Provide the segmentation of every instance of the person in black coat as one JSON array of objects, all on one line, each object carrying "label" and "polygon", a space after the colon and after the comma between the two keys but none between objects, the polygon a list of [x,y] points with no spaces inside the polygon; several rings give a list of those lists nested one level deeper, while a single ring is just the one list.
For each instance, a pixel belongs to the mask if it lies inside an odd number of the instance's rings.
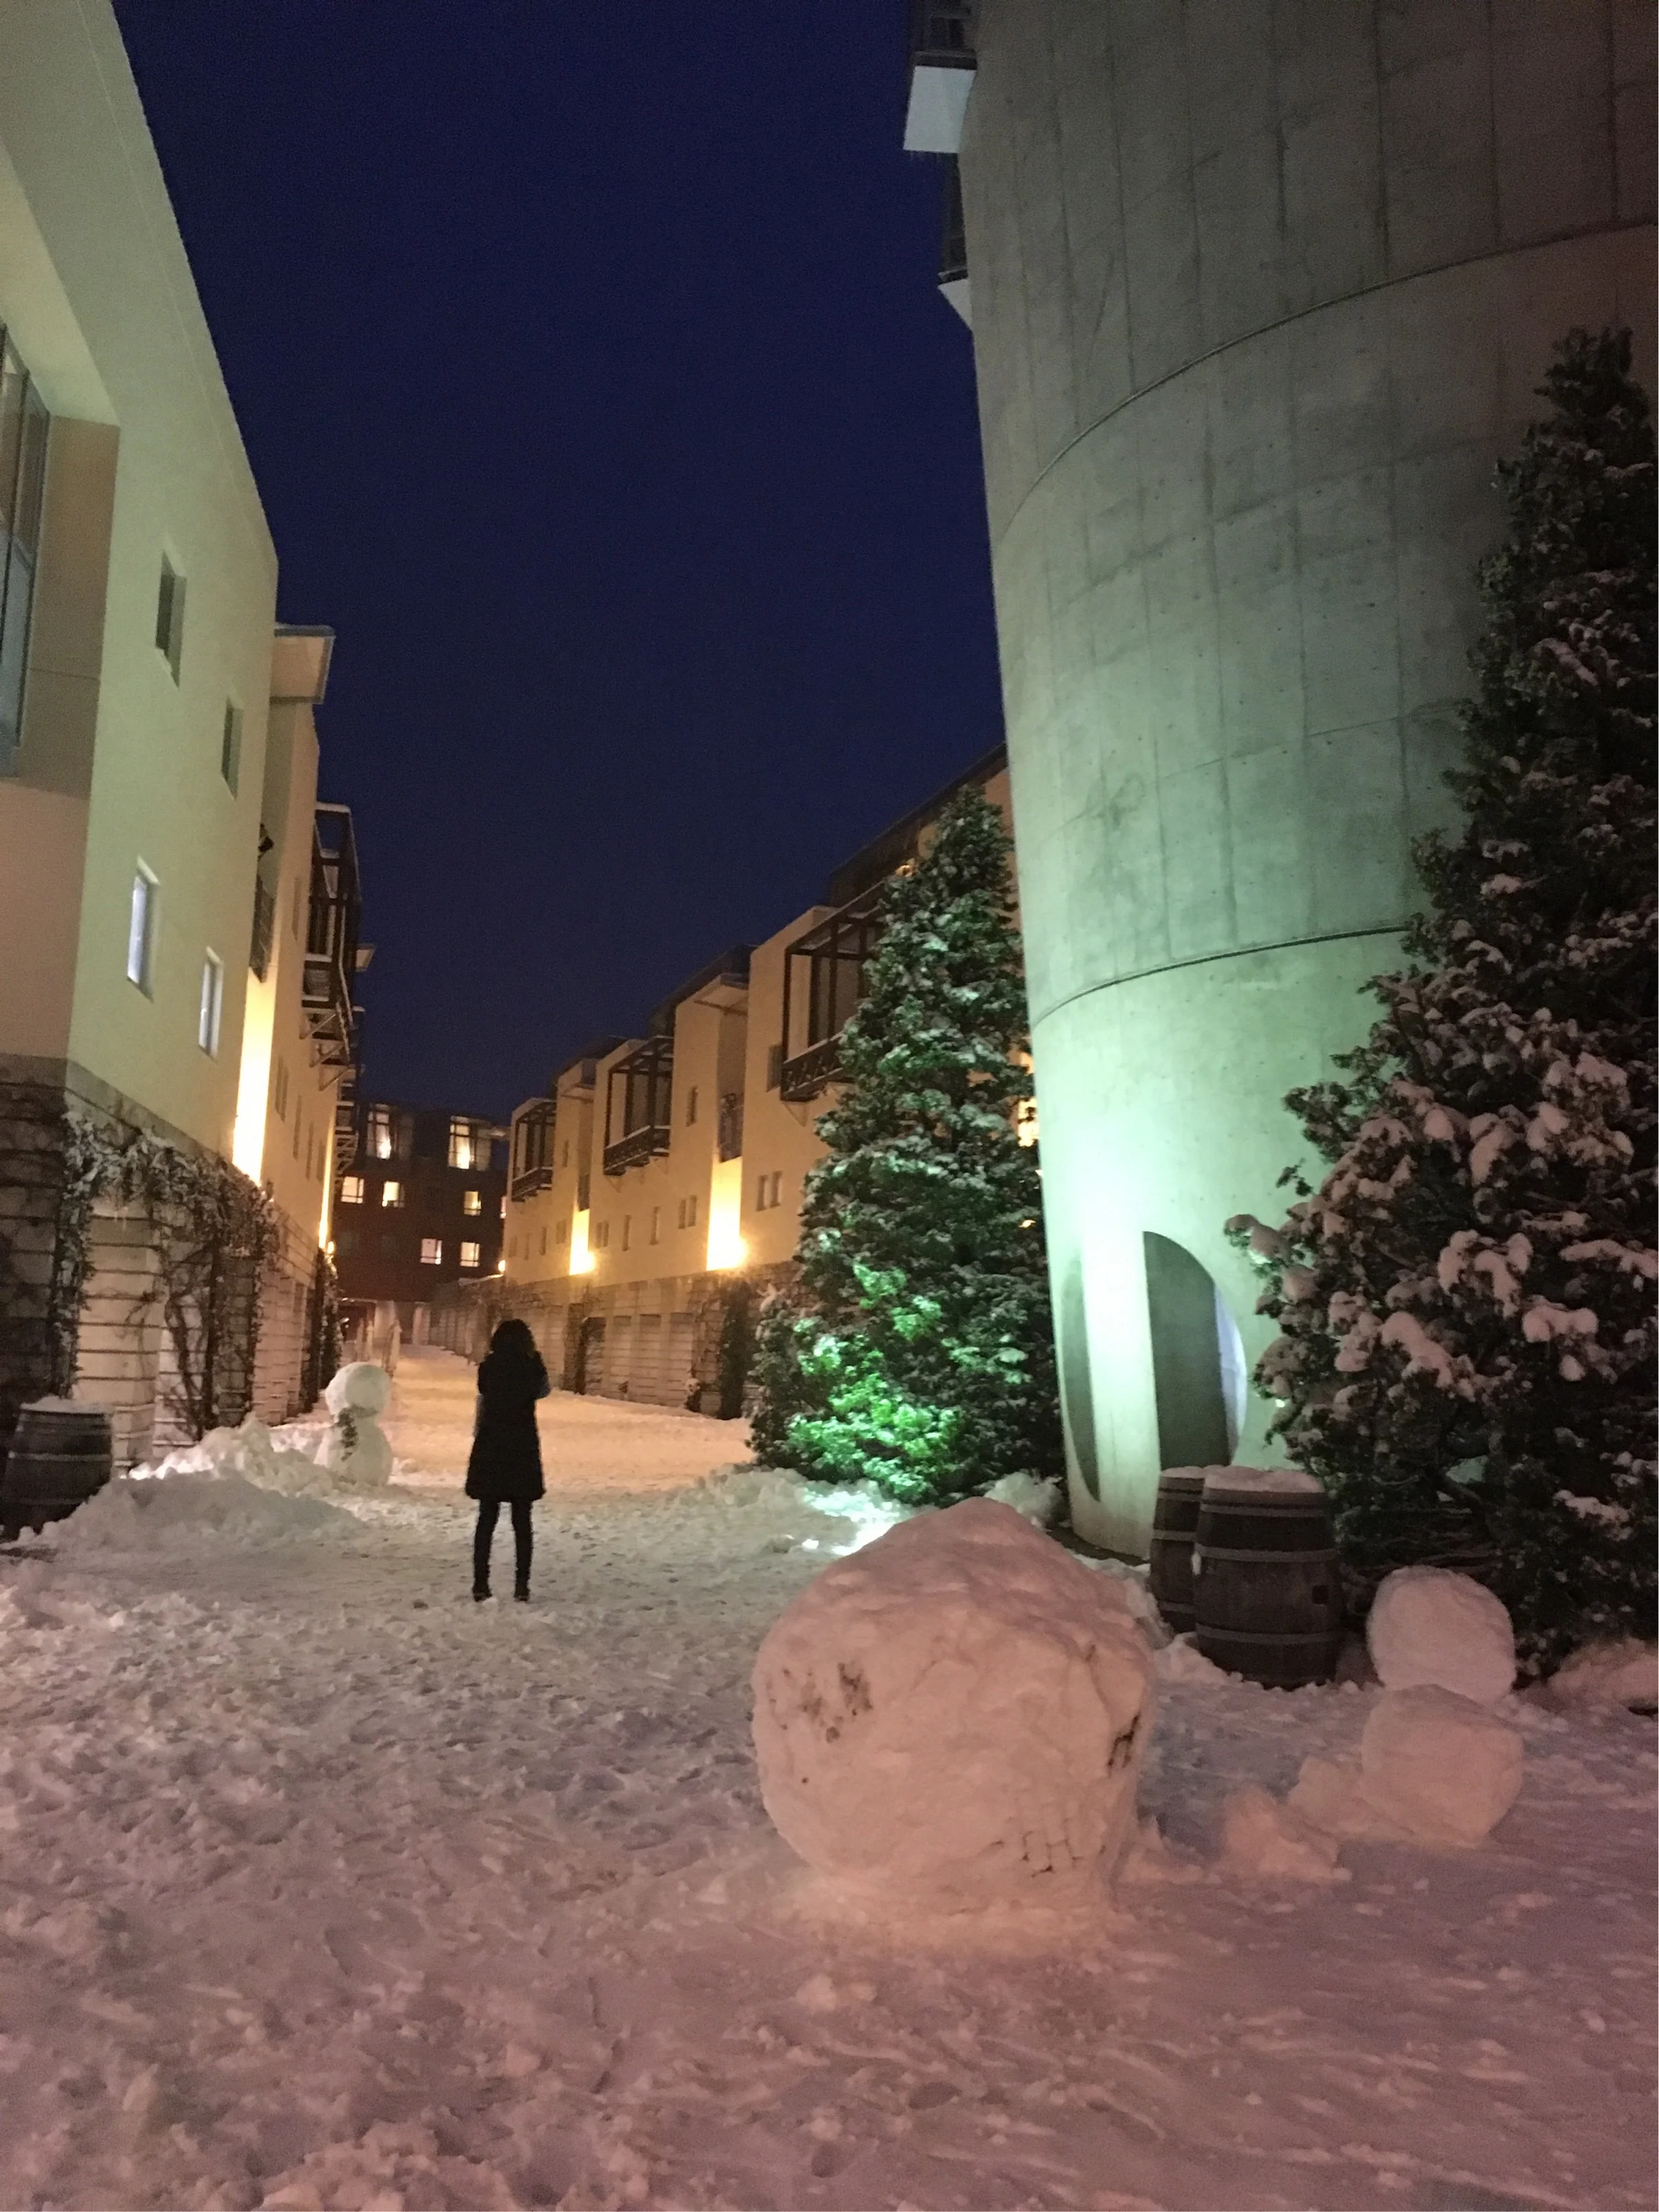
[{"label": "person in black coat", "polygon": [[501,1503],[508,1504],[513,1524],[515,1554],[514,1599],[527,1601],[532,1547],[531,1505],[544,1494],[535,1408],[550,1388],[545,1367],[529,1329],[522,1320],[508,1319],[496,1328],[477,1376],[478,1405],[465,1484],[465,1494],[479,1503],[474,1543],[473,1598],[479,1602],[489,1598],[491,1547]]}]

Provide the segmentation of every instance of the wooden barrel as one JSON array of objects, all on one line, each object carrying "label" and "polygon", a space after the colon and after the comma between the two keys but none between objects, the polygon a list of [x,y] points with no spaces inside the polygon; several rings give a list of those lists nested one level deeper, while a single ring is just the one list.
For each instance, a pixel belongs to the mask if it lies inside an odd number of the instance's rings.
[{"label": "wooden barrel", "polygon": [[1224,1487],[1212,1480],[1202,1494],[1193,1556],[1195,1643],[1214,1663],[1261,1684],[1290,1688],[1332,1678],[1342,1639],[1342,1592],[1328,1500],[1319,1488]]},{"label": "wooden barrel", "polygon": [[48,1401],[22,1408],[0,1480],[0,1529],[9,1538],[25,1525],[38,1532],[49,1522],[67,1516],[110,1480],[113,1445],[108,1412],[65,1401]]},{"label": "wooden barrel", "polygon": [[1172,1632],[1178,1634],[1194,1627],[1193,1552],[1206,1476],[1203,1468],[1166,1469],[1159,1477],[1150,1549],[1150,1589],[1165,1621]]}]

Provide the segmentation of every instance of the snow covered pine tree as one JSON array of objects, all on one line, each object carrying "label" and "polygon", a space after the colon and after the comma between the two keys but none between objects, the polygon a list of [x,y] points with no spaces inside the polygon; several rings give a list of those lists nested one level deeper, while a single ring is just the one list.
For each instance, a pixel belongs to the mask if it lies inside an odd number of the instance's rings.
[{"label": "snow covered pine tree", "polygon": [[763,1318],[757,1362],[756,1448],[763,1458],[823,1480],[870,1480],[908,1504],[981,1493],[1005,1476],[1058,1474],[1062,1458],[1036,1147],[1020,1144],[1017,1121],[1030,1096],[1025,1001],[1018,939],[1012,922],[1009,841],[994,807],[972,787],[949,803],[927,854],[887,884],[866,994],[841,1036],[847,1089],[817,1125],[829,1154],[809,1175],[803,1207],[799,1290]]},{"label": "snow covered pine tree", "polygon": [[1384,1011],[1364,1045],[1339,1061],[1349,1078],[1293,1093],[1287,1103],[1331,1169],[1317,1189],[1290,1173],[1299,1199],[1277,1229],[1243,1216],[1229,1228],[1255,1250],[1270,1279],[1261,1305],[1283,1331],[1257,1367],[1258,1384],[1285,1404],[1274,1429],[1332,1492],[1342,1551],[1364,1585],[1412,1560],[1459,1565],[1486,1581],[1510,1607],[1525,1662],[1546,1671],[1575,1643],[1601,1633],[1654,1634],[1655,696],[1655,447],[1647,398],[1631,377],[1629,332],[1566,338],[1540,392],[1553,408],[1498,471],[1509,535],[1480,573],[1488,626],[1471,655],[1477,690],[1462,711],[1465,764],[1449,779],[1468,817],[1461,836],[1425,839],[1416,854],[1431,905],[1406,931],[1409,968],[1372,982]]}]

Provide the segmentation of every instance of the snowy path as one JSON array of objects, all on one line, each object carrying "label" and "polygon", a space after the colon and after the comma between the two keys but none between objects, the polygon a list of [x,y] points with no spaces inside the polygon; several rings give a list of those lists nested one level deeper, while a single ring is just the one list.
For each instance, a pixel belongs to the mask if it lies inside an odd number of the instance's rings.
[{"label": "snowy path", "polygon": [[[747,1669],[773,1616],[846,1531],[771,1488],[746,1506],[697,1483],[741,1434],[693,1417],[559,1398],[550,1404],[536,1604],[472,1607],[458,1475],[470,1425],[470,1370],[436,1358],[404,1365],[393,1443],[428,1471],[304,1544],[179,1555],[0,1558],[0,2205],[313,2206],[1650,2206],[1653,2202],[1652,1728],[1632,1717],[1568,1723],[1524,1706],[1530,1767],[1520,1805],[1480,1853],[1351,1848],[1352,1881],[1328,1888],[1219,1880],[1125,1890],[1118,1913],[1081,1926],[883,1928],[837,1917],[774,1838],[756,1799],[747,1741]],[[1220,1797],[1243,1779],[1286,1786],[1306,1753],[1353,1741],[1367,1701],[1354,1689],[1282,1696],[1206,1682],[1165,1689],[1147,1796],[1174,1843],[1212,1857]]]}]

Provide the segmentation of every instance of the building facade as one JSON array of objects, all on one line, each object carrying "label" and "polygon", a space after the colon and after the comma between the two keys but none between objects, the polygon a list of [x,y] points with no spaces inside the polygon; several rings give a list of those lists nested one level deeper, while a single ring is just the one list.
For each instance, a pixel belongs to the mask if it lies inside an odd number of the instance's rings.
[{"label": "building facade", "polygon": [[875,910],[884,880],[927,844],[931,822],[963,783],[976,783],[1008,817],[1006,763],[1000,749],[872,842],[831,878],[825,896],[758,946],[736,946],[695,974],[653,1012],[642,1036],[597,1040],[558,1073],[545,1096],[524,1102],[512,1116],[504,1251],[496,1277],[448,1293],[433,1315],[436,1336],[476,1358],[495,1321],[510,1311],[529,1322],[555,1377],[571,1389],[729,1416],[740,1411],[746,1336],[763,1297],[787,1276],[797,1250],[804,1178],[824,1151],[815,1129],[839,1082],[838,1036],[863,993],[863,968],[876,942]]},{"label": "building facade", "polygon": [[426,1342],[434,1301],[447,1287],[493,1278],[500,1267],[506,1204],[505,1133],[485,1118],[384,1100],[365,1100],[351,1115],[352,1142],[337,1182],[332,1243],[345,1336],[361,1348],[386,1346],[394,1323],[399,1341]]},{"label": "building facade", "polygon": [[[303,963],[273,929],[264,975],[254,960],[264,888],[293,896],[300,937],[309,933],[319,643],[276,624],[276,560],[108,0],[29,0],[0,21],[0,1454],[28,1399],[66,1389],[110,1407],[122,1463],[213,1418],[291,1409],[300,1398],[331,1176],[331,1075],[306,1049]],[[287,1098],[309,1146],[276,1162],[247,1054],[270,1054],[280,1024],[290,1031]],[[225,1164],[257,1156],[276,1211],[274,1244]],[[223,1234],[213,1210],[228,1195],[240,1228]],[[274,1322],[258,1369],[252,1353],[262,1313]]]},{"label": "building facade", "polygon": [[1632,325],[1651,383],[1654,294],[1653,12],[1631,0],[1559,0],[1495,10],[1478,0],[1395,0],[1289,12],[1264,0],[966,0],[919,10],[912,143],[958,161],[1043,1144],[1044,1181],[1074,1513],[1079,1529],[1109,1545],[1144,1551],[1159,1467],[1266,1452],[1267,1408],[1243,1383],[1266,1340],[1249,1273],[1222,1234],[1236,1212],[1272,1212],[1279,1174],[1299,1147],[1285,1093],[1324,1077],[1369,1024],[1364,981],[1390,963],[1415,895],[1412,840],[1449,817],[1444,784],[1477,618],[1473,568],[1501,530],[1492,470],[1530,420],[1553,343],[1574,325]]}]

